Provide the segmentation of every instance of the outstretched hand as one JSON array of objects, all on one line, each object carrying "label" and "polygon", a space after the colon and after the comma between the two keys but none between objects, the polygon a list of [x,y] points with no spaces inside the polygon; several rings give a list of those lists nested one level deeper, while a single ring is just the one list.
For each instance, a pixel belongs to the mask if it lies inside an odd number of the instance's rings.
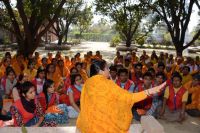
[{"label": "outstretched hand", "polygon": [[166,82],[162,83],[161,85],[154,87],[150,89],[148,89],[149,94],[151,95],[156,94],[162,91],[167,84]]}]

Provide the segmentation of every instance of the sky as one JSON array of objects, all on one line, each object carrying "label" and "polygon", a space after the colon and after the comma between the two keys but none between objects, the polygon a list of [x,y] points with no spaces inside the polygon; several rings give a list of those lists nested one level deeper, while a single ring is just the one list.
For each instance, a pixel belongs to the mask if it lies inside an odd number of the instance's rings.
[{"label": "sky", "polygon": [[[188,28],[189,32],[192,32],[196,25],[197,25],[198,21],[200,21],[200,16],[198,16],[198,9],[196,5],[194,6],[194,10],[191,16],[191,20],[190,20]],[[93,21],[92,19],[93,23],[98,23],[98,21],[102,18],[107,18],[105,19],[109,20],[109,18],[101,15],[94,14]],[[87,5],[92,5],[93,7],[93,13],[95,10],[95,8],[93,4],[94,0],[83,0],[87,3],[89,4]],[[16,0],[11,0],[12,3],[16,3]]]}]

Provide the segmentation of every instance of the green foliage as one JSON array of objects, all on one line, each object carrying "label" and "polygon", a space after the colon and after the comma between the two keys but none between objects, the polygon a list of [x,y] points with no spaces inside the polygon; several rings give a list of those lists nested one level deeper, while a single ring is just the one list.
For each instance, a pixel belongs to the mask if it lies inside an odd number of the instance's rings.
[{"label": "green foliage", "polygon": [[111,41],[110,42],[110,47],[115,47],[119,45],[122,41],[119,35],[114,35],[116,36],[113,36]]},{"label": "green foliage", "polygon": [[141,2],[137,0],[96,0],[95,4],[96,6],[96,10],[102,14],[108,16],[116,23],[115,27],[116,29],[119,33],[122,39],[122,40],[126,41],[127,46],[130,46],[131,43],[134,37],[133,37],[137,31],[137,29],[138,29],[142,19],[143,18],[149,14],[148,9],[145,4],[141,4]]},{"label": "green foliage", "polygon": [[81,11],[79,16],[78,17],[77,25],[79,29],[80,35],[81,38],[82,33],[89,29],[89,27],[91,24],[93,16],[92,10],[92,6],[88,6],[86,5],[82,11]]}]

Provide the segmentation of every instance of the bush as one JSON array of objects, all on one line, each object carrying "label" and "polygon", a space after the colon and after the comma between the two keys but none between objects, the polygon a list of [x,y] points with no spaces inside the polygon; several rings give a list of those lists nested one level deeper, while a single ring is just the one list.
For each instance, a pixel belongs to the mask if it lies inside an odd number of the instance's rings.
[{"label": "bush", "polygon": [[113,37],[110,43],[110,47],[114,47],[118,46],[121,41],[122,41],[120,37],[117,35]]},{"label": "bush", "polygon": [[71,42],[72,45],[77,45],[81,43],[81,40],[79,39],[72,39]]}]

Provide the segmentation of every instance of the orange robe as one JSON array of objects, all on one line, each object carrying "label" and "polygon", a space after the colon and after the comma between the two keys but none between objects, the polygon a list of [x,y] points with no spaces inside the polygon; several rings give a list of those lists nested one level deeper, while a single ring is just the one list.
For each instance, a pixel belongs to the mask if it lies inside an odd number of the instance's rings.
[{"label": "orange robe", "polygon": [[22,61],[22,64],[20,64],[15,60],[13,60],[12,66],[17,76],[18,76],[23,73],[23,70],[28,67],[25,66],[28,65],[23,62],[25,61]]},{"label": "orange robe", "polygon": [[144,92],[134,93],[130,93],[126,90],[122,89],[112,81],[108,79],[101,75],[97,75],[88,79],[84,85],[81,94],[81,110],[77,120],[77,127],[80,131],[82,133],[127,133],[129,129],[132,119],[132,113],[131,109],[133,105],[133,104],[146,98],[147,97],[145,93]]},{"label": "orange robe", "polygon": [[187,105],[186,104],[186,109],[196,109],[200,110],[200,85],[194,86],[192,86],[192,81],[187,82],[184,86],[188,91],[190,95],[191,93],[192,95],[192,103]]},{"label": "orange robe", "polygon": [[67,67],[63,67],[61,71],[61,67],[60,69],[57,65],[56,70],[56,74],[60,75],[62,77],[67,77],[70,73],[70,72]]},{"label": "orange robe", "polygon": [[52,77],[48,74],[47,75],[47,79],[50,79],[54,81],[55,88],[57,89],[59,85],[63,83],[63,79],[62,78],[59,74],[55,72]]},{"label": "orange robe", "polygon": [[0,68],[0,77],[1,79],[4,75],[5,77],[6,72],[6,68],[4,64],[2,64]]},{"label": "orange robe", "polygon": [[86,71],[82,69],[80,72],[81,78],[82,76],[84,83],[88,78],[88,76]]}]

